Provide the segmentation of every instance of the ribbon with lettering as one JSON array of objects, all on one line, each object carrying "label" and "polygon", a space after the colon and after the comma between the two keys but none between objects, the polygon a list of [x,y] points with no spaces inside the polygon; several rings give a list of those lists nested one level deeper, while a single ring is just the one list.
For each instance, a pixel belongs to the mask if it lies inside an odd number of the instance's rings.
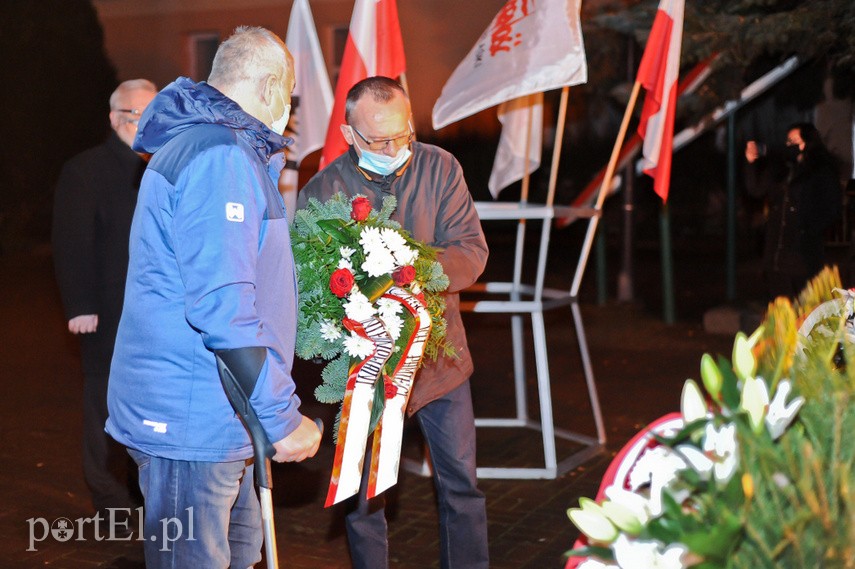
[{"label": "ribbon with lettering", "polygon": [[373,316],[367,320],[359,322],[347,318],[343,320],[344,327],[373,342],[375,346],[373,353],[363,360],[351,366],[342,407],[331,479],[325,506],[330,506],[356,494],[359,490],[374,396],[374,386],[386,362],[391,355],[394,344],[392,339],[381,320]]},{"label": "ribbon with lettering", "polygon": [[383,297],[401,303],[413,324],[413,329],[409,337],[393,372],[384,376],[386,398],[383,413],[374,432],[371,467],[366,497],[371,498],[396,484],[400,460],[405,411],[415,377],[423,356],[425,344],[431,331],[431,317],[423,301],[402,288],[392,287]]}]

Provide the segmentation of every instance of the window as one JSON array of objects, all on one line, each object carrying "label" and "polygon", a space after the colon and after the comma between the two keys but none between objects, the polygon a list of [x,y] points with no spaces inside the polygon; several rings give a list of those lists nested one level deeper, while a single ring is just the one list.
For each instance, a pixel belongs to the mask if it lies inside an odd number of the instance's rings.
[{"label": "window", "polygon": [[192,33],[188,39],[188,56],[189,54],[188,76],[196,81],[202,81],[207,79],[211,70],[214,57],[220,41],[219,34],[215,32]]},{"label": "window", "polygon": [[342,61],[349,32],[349,24],[341,24],[336,26],[331,26],[329,34],[330,41],[328,57],[328,61],[332,62],[331,82],[334,88],[336,86]]}]

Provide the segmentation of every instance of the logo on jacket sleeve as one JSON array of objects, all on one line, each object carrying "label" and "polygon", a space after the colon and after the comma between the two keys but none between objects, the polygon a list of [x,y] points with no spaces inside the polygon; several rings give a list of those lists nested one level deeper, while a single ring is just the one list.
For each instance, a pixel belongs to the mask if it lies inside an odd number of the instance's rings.
[{"label": "logo on jacket sleeve", "polygon": [[244,208],[243,204],[234,202],[227,202],[225,208],[226,206],[226,220],[234,222],[244,222]]}]

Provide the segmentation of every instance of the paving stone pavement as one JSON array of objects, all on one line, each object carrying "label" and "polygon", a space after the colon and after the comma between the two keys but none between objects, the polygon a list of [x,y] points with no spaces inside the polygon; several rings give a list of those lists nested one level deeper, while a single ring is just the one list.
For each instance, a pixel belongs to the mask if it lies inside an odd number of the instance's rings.
[{"label": "paving stone pavement", "polygon": [[[0,568],[52,567],[66,569],[101,568],[124,569],[143,567],[141,541],[96,540],[90,529],[65,542],[48,535],[41,541],[30,541],[30,525],[38,537],[44,533],[38,518],[51,522],[63,517],[72,521],[92,515],[80,468],[81,390],[82,380],[76,343],[66,332],[53,277],[49,247],[0,255],[0,348],[3,394],[0,398],[0,484],[3,507],[0,511]],[[499,569],[556,569],[563,566],[562,555],[578,535],[564,513],[582,496],[593,496],[610,458],[643,424],[678,408],[680,386],[686,377],[697,376],[700,357],[705,352],[729,354],[732,338],[705,334],[698,318],[686,318],[668,326],[643,303],[595,305],[590,287],[586,285],[581,308],[608,435],[607,451],[553,480],[481,480],[487,499],[492,567]],[[349,568],[340,507],[323,508],[333,450],[329,431],[317,458],[298,465],[274,465],[274,505],[280,564],[285,568]],[[437,517],[431,479],[402,471],[398,485],[389,491],[390,545],[393,567],[403,569],[438,567]],[[467,313],[465,317],[476,365],[472,386],[476,416],[508,416],[514,411],[508,316]],[[569,308],[546,313],[555,422],[559,427],[593,435],[594,430]],[[532,431],[481,428],[478,433],[478,466],[530,465],[542,459],[539,435]],[[315,403],[310,393],[317,381],[313,364],[299,363],[298,376],[308,378],[300,388],[307,414],[320,416],[331,426],[335,410]],[[561,269],[548,273],[558,286],[567,286],[570,258],[558,252]],[[416,460],[421,452],[417,430],[408,426],[405,453]],[[532,416],[537,416],[534,379],[528,385]],[[574,450],[570,442],[558,441],[559,456]],[[706,293],[693,287],[693,300]]]}]

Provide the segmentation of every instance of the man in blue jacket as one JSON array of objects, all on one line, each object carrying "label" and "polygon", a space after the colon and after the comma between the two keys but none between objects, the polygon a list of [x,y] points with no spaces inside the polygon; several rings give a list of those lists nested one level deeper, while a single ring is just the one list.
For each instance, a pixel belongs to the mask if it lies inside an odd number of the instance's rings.
[{"label": "man in blue jacket", "polygon": [[294,80],[293,60],[282,40],[266,29],[241,27],[217,49],[208,83],[179,78],[156,96],[141,118],[133,149],[153,155],[143,178],[131,230],[130,259],[125,298],[109,379],[107,431],[128,448],[139,467],[140,486],[145,499],[146,567],[249,567],[261,560],[261,508],[253,488],[252,446],[247,431],[232,409],[219,380],[215,356],[228,353],[255,385],[249,400],[270,440],[275,442],[275,461],[301,461],[317,452],[321,434],[313,422],[301,414],[291,373],[296,331],[296,287],[285,207],[276,185],[284,160],[280,150],[290,141],[281,135],[288,119]]}]

